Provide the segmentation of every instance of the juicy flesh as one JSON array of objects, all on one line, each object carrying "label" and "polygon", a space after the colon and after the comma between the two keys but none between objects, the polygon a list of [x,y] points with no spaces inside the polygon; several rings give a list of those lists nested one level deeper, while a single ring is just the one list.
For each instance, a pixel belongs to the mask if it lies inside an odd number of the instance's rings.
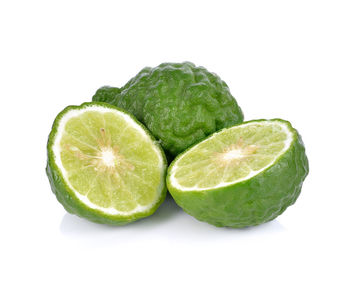
[{"label": "juicy flesh", "polygon": [[179,159],[174,166],[171,174],[177,185],[183,188],[192,189],[202,189],[222,186],[239,181],[252,176],[271,163],[285,148],[288,137],[285,129],[277,123],[256,122],[230,128],[222,131],[216,134],[212,137],[194,147]]},{"label": "juicy flesh", "polygon": [[146,134],[142,134],[134,127],[127,123],[123,117],[110,112],[87,111],[75,117],[69,119],[65,125],[64,132],[60,141],[60,155],[63,167],[66,171],[68,180],[73,188],[80,194],[88,198],[91,203],[103,208],[113,208],[121,212],[130,212],[138,206],[145,206],[155,201],[159,194],[159,186],[162,181],[162,173],[160,169],[160,159],[150,138]]}]

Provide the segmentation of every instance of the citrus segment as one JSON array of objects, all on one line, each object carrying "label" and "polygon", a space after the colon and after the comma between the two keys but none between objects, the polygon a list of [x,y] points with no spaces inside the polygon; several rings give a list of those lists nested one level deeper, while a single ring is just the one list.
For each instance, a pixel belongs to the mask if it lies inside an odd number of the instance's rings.
[{"label": "citrus segment", "polygon": [[[284,123],[267,121],[265,122],[252,122],[245,125],[237,126],[227,129],[215,134],[209,138],[190,149],[186,154],[179,158],[173,168],[172,182],[183,190],[200,190],[213,187],[219,187],[242,180],[248,176],[251,177],[262,169],[267,166],[287,149],[291,142],[292,136],[287,127]],[[193,178],[199,174],[202,178]]]}]

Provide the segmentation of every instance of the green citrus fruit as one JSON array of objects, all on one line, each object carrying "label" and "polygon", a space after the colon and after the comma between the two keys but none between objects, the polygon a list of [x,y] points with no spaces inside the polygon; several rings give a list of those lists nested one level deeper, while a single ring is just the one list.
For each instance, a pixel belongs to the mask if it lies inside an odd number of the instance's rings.
[{"label": "green citrus fruit", "polygon": [[85,103],[80,106],[70,106],[64,109],[55,119],[49,138],[47,148],[48,154],[47,173],[52,189],[58,200],[67,211],[95,222],[118,225],[124,224],[151,215],[163,201],[166,193],[165,178],[167,164],[162,149],[150,134],[146,128],[127,113],[113,106],[103,103]]},{"label": "green citrus fruit", "polygon": [[196,66],[188,62],[183,63],[165,63],[153,68],[146,67],[142,70],[122,88],[103,87],[97,91],[93,98],[94,101],[106,102],[124,109],[130,112],[149,129],[165,150],[171,156],[175,156],[193,144],[220,129],[241,123],[243,119],[243,114],[236,101],[230,93],[228,86],[216,74],[208,72],[205,68]]},{"label": "green citrus fruit", "polygon": [[247,122],[240,125],[224,129],[212,135],[203,141],[185,151],[174,160],[168,169],[167,182],[168,189],[178,205],[182,207],[185,211],[199,220],[204,221],[217,226],[242,227],[257,225],[272,220],[283,212],[286,208],[294,203],[299,195],[304,180],[308,172],[308,162],[301,137],[289,122],[278,119],[272,120],[259,120]]}]

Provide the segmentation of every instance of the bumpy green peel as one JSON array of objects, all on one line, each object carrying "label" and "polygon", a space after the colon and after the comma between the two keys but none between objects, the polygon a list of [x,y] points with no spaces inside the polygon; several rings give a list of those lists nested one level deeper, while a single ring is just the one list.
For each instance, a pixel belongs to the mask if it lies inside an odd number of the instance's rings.
[{"label": "bumpy green peel", "polygon": [[243,122],[243,114],[236,101],[230,93],[228,86],[216,74],[208,72],[205,68],[196,66],[188,62],[182,63],[165,63],[153,68],[146,67],[142,70],[122,88],[104,87],[100,88],[93,97],[94,101],[106,102],[126,110],[131,113],[149,129],[168,154],[175,156],[190,146],[214,132],[223,128]]}]

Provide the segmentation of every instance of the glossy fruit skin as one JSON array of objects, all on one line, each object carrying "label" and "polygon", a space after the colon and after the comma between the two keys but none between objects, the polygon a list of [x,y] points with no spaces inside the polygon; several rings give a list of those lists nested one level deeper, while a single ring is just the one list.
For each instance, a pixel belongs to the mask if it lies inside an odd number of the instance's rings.
[{"label": "glossy fruit skin", "polygon": [[93,97],[94,101],[106,102],[126,110],[132,114],[149,129],[169,155],[176,156],[190,146],[214,132],[223,128],[243,122],[243,114],[235,99],[231,94],[227,85],[216,74],[208,72],[205,68],[196,66],[188,61],[183,63],[163,63],[153,68],[147,67],[142,70],[122,88],[104,87],[100,88]]},{"label": "glossy fruit skin", "polygon": [[[309,166],[307,157],[305,153],[305,148],[301,137],[295,129],[291,127],[289,122],[277,119],[286,123],[293,131],[293,141],[291,147],[282,155],[278,159],[275,163],[253,178],[236,184],[207,191],[190,191],[182,192],[172,186],[168,174],[167,179],[167,186],[176,203],[188,213],[197,219],[219,227],[225,227],[239,228],[258,225],[272,220],[284,212],[288,206],[293,205],[300,194],[303,182],[309,171]],[[168,168],[169,173],[175,161],[183,155],[181,153]]]},{"label": "glossy fruit skin", "polygon": [[[167,192],[165,182],[159,199],[155,205],[146,212],[142,212],[127,216],[109,215],[96,209],[93,209],[87,206],[79,200],[67,184],[62,175],[61,171],[56,164],[52,147],[59,123],[60,119],[69,111],[93,105],[97,105],[109,108],[118,109],[106,103],[90,102],[88,103],[84,103],[79,106],[68,106],[58,114],[54,122],[48,139],[47,148],[47,160],[46,173],[48,177],[52,191],[55,195],[58,201],[60,202],[67,212],[89,220],[96,223],[115,225],[124,225],[142,218],[152,215],[164,200]],[[166,159],[162,148],[156,144],[162,153],[165,167],[166,169]],[[147,132],[149,131],[133,117],[129,113],[129,116],[143,128]],[[151,134],[148,133],[151,138],[155,141]],[[123,110],[117,109],[121,111],[128,114],[128,113]]]}]

